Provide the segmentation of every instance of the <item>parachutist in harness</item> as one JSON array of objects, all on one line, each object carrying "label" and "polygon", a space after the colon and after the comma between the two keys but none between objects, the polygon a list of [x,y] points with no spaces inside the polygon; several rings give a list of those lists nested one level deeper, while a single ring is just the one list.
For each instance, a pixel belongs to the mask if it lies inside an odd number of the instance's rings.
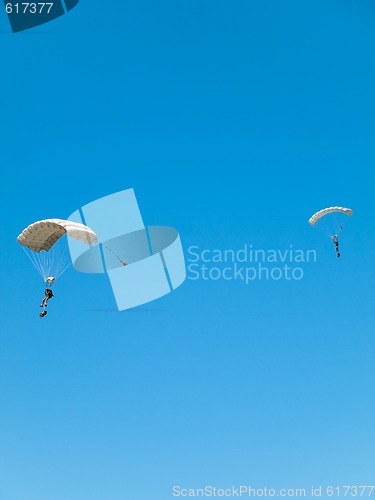
[{"label": "parachutist in harness", "polygon": [[47,312],[45,309],[48,305],[48,300],[50,300],[54,295],[50,287],[46,286],[48,287],[45,290],[45,297],[44,297],[40,306],[44,308],[43,312],[39,314],[42,319],[47,313]]},{"label": "parachutist in harness", "polygon": [[55,277],[49,277],[46,279],[46,283],[45,296],[42,301],[41,307],[45,308],[44,309],[44,310],[39,314],[41,319],[42,318],[47,315],[47,311],[45,309],[48,306],[48,300],[52,298],[54,295],[51,289],[52,286],[55,281]]},{"label": "parachutist in harness", "polygon": [[45,291],[45,296],[42,301],[41,307],[47,307],[48,303],[48,300],[52,298],[54,295],[51,289],[47,287]]},{"label": "parachutist in harness", "polygon": [[[41,318],[45,317],[47,313],[46,309],[48,305],[48,301],[54,296],[51,287],[55,280],[61,276],[69,266],[64,263],[63,255],[58,253],[61,251],[55,245],[59,240],[65,236],[73,238],[86,245],[90,245],[98,243],[98,238],[94,231],[85,225],[68,220],[58,219],[45,219],[36,222],[30,225],[22,231],[17,238],[18,243],[23,246],[25,251],[33,264],[45,282],[46,286],[45,294],[41,306],[43,310],[40,314]],[[52,272],[53,276],[47,277],[50,272]],[[44,251],[46,254],[44,258]],[[53,252],[56,252],[55,256]]]},{"label": "parachutist in harness", "polygon": [[332,236],[333,243],[334,243],[337,255],[337,257],[340,257],[339,248],[338,236],[337,235],[333,235],[335,236]]}]

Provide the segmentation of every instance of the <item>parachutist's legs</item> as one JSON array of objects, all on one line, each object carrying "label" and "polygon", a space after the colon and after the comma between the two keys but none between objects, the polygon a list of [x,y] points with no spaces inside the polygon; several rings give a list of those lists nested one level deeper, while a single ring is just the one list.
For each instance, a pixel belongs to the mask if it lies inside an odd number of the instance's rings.
[{"label": "parachutist's legs", "polygon": [[338,243],[336,243],[335,245],[337,256],[338,257],[340,257],[340,255]]},{"label": "parachutist's legs", "polygon": [[45,297],[43,299],[40,307],[47,307],[48,305],[48,299],[49,298]]}]

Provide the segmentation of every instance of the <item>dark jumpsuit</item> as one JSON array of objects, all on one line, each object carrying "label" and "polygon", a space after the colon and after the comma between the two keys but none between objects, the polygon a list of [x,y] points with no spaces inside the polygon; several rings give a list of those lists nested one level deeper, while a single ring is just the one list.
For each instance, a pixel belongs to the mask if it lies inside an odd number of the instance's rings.
[{"label": "dark jumpsuit", "polygon": [[45,297],[43,298],[41,306],[43,307],[43,306],[47,307],[48,303],[48,300],[52,298],[54,296],[52,290],[50,288],[46,288],[45,293]]}]

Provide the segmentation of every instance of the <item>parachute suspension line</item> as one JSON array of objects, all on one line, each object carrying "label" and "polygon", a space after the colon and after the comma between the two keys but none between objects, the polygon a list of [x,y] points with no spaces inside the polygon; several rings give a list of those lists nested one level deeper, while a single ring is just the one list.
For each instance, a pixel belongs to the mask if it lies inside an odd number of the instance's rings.
[{"label": "parachute suspension line", "polygon": [[104,245],[101,243],[99,243],[101,246],[109,251],[120,261],[123,266],[127,266],[128,264],[120,259],[118,255],[109,248]]},{"label": "parachute suspension line", "polygon": [[67,249],[67,245],[63,245],[63,251],[56,254],[57,259],[55,260],[57,261],[54,268],[55,277],[56,279],[60,277],[71,265],[70,257],[69,253]]},{"label": "parachute suspension line", "polygon": [[31,257],[34,262],[35,262],[35,266],[36,266],[38,270],[39,268],[39,272],[43,279],[45,279],[44,272],[39,258],[38,257],[40,256],[37,256],[32,253],[31,252]]},{"label": "parachute suspension line", "polygon": [[55,279],[57,279],[61,277],[61,276],[71,265],[69,262],[68,264],[64,266],[66,267],[60,266],[60,269],[58,273],[56,274]]},{"label": "parachute suspension line", "polygon": [[321,219],[319,220],[318,220],[314,227],[315,229],[316,230],[317,230],[325,236],[327,236],[331,238],[333,234],[333,228],[329,226],[326,219]]},{"label": "parachute suspension line", "polygon": [[47,273],[47,278],[51,275],[50,273],[52,260],[52,256],[47,251],[46,255],[43,255],[44,265],[45,266],[43,266]]},{"label": "parachute suspension line", "polygon": [[69,256],[65,242],[61,240],[49,251],[44,255],[45,261],[45,268],[47,272],[47,277],[53,277],[57,279],[70,267]]},{"label": "parachute suspension line", "polygon": [[56,280],[62,267],[62,263],[64,259],[64,254],[61,250],[61,245],[51,249],[50,254],[51,254],[50,261],[49,275],[55,277]]},{"label": "parachute suspension line", "polygon": [[32,253],[31,255],[27,252],[26,248],[23,248],[26,254],[36,269],[37,271],[43,279],[45,281],[46,279],[40,262]]},{"label": "parachute suspension line", "polygon": [[58,252],[51,251],[47,252],[42,251],[38,253],[31,251],[26,247],[22,246],[24,251],[35,268],[39,274],[42,278],[44,282],[47,282],[47,278],[52,276],[56,279],[60,277],[70,266],[71,264],[68,260],[68,254],[66,250],[62,252],[58,251]]},{"label": "parachute suspension line", "polygon": [[35,261],[37,265],[40,270],[40,273],[44,280],[45,280],[46,276],[45,275],[44,269],[42,264],[41,259],[39,254],[35,255],[32,252],[32,257]]},{"label": "parachute suspension line", "polygon": [[44,278],[45,280],[48,278],[48,274],[47,274],[49,270],[48,270],[47,266],[49,258],[48,254],[45,255],[43,252],[43,254],[39,253],[36,257],[40,262],[41,267],[43,271]]},{"label": "parachute suspension line", "polygon": [[[49,260],[48,265],[49,263],[48,271],[48,275],[51,276],[51,270],[53,267],[55,259],[55,256],[52,254],[51,254],[48,260]],[[47,254],[48,256],[48,253]]]},{"label": "parachute suspension line", "polygon": [[48,252],[44,253],[41,253],[41,252],[37,254],[38,256],[37,258],[40,260],[41,266],[42,267],[45,281],[50,275],[50,265],[51,257]]},{"label": "parachute suspension line", "polygon": [[39,274],[43,277],[42,271],[41,271],[40,267],[39,267],[37,262],[31,257],[25,248],[24,250],[25,252],[28,257],[36,269]]},{"label": "parachute suspension line", "polygon": [[336,215],[335,218],[337,221],[339,225],[341,231],[342,230],[344,229],[342,227],[340,221]]}]

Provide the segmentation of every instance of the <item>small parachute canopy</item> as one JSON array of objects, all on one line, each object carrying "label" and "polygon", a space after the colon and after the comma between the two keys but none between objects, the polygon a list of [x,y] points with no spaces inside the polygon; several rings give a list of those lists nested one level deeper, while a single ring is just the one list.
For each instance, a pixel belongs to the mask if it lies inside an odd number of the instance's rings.
[{"label": "small parachute canopy", "polygon": [[22,245],[33,251],[38,253],[44,249],[47,253],[59,239],[66,234],[71,237],[88,245],[94,243],[98,243],[98,238],[94,231],[82,224],[65,220],[57,219],[46,219],[30,225],[18,236],[17,241]]},{"label": "small parachute canopy", "polygon": [[350,216],[351,215],[353,214],[353,210],[349,209],[350,208],[339,207],[335,206],[337,207],[330,207],[322,210],[316,213],[309,219],[309,223],[313,226],[324,216],[327,214],[335,212],[339,212],[344,213]]}]

